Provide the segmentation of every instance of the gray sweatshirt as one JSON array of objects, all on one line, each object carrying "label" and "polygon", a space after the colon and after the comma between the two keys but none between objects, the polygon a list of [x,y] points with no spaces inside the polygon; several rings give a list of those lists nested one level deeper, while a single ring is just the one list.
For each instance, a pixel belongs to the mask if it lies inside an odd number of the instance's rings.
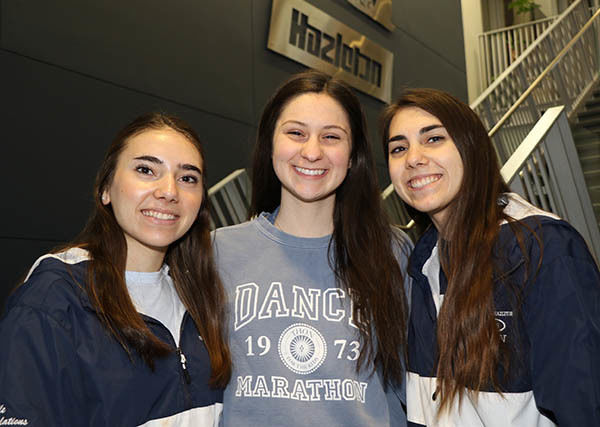
[{"label": "gray sweatshirt", "polygon": [[[219,229],[214,234],[215,251],[220,274],[229,297],[228,307],[230,315],[229,336],[234,366],[231,381],[225,392],[223,420],[224,426],[368,426],[407,425],[399,396],[405,391],[389,387],[385,393],[379,374],[372,375],[372,366],[364,368],[357,375],[356,362],[361,350],[359,336],[352,317],[352,303],[348,293],[336,286],[335,275],[328,262],[328,247],[331,236],[316,238],[300,238],[285,233],[273,226],[273,214],[263,213],[255,220],[235,226]],[[404,272],[406,268],[406,256],[399,260]]]}]

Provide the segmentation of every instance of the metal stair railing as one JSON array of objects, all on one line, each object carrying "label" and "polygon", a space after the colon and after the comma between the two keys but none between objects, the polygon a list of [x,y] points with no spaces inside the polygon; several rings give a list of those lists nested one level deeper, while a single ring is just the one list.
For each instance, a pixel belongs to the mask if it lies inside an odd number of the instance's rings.
[{"label": "metal stair railing", "polygon": [[501,169],[502,176],[512,190],[522,196],[531,203],[568,221],[583,236],[596,259],[600,259],[600,233],[590,198],[585,183],[584,177],[575,146],[564,106],[557,106],[548,109]]},{"label": "metal stair railing", "polygon": [[496,148],[501,162],[505,162],[512,154],[546,109],[556,105],[564,105],[567,116],[571,115],[579,104],[598,81],[599,61],[599,50],[598,28],[600,21],[600,10],[598,10],[579,30],[553,58],[540,73],[503,114],[501,118],[495,123],[489,133]]},{"label": "metal stair railing", "polygon": [[[551,106],[562,104],[566,106],[568,115],[577,102],[596,81],[598,74],[598,51],[597,20],[589,18],[590,13],[584,1],[578,0],[568,7],[521,56],[508,68],[502,74],[471,106],[480,117],[488,129],[495,128],[511,108],[510,120],[504,119],[502,131],[494,130],[492,138],[501,162],[505,162],[541,116],[542,112]],[[520,102],[517,110],[514,105],[530,87],[534,81],[538,82],[530,96]]]},{"label": "metal stair railing", "polygon": [[410,235],[414,241],[418,237],[413,227],[415,223],[411,218],[404,203],[395,191],[392,184],[389,184],[381,194],[383,207],[387,215],[389,220],[393,225],[402,229]]},{"label": "metal stair railing", "polygon": [[[558,104],[564,104],[565,114],[570,114],[598,80],[599,58],[599,50],[598,29],[600,17],[600,9],[575,32],[574,36],[562,44],[563,48],[546,65],[528,87],[521,91],[519,96],[510,98],[513,102],[507,109],[501,108],[501,104],[493,104],[494,97],[482,98],[472,106],[483,120],[491,129],[489,133],[498,155],[500,163],[504,165],[518,149],[545,111]],[[535,185],[529,184],[543,181],[543,166],[537,174],[531,175],[532,182],[525,181],[519,193],[540,208],[558,213],[568,220],[571,220],[548,199],[532,197],[537,194],[543,194],[541,189],[534,192]],[[405,224],[408,229],[410,220],[402,203],[390,184],[383,192],[384,204],[394,223]],[[587,11],[586,6],[579,1],[570,6],[552,26],[530,48],[529,53],[535,57],[539,46],[545,46],[554,38],[547,35],[552,33],[552,28],[560,28],[566,16],[577,16],[576,10]],[[543,146],[539,152],[532,154],[530,169],[541,163],[545,156]],[[578,183],[577,193],[585,193],[588,199],[582,198],[592,209],[584,180]],[[506,73],[505,79],[523,69],[515,63]],[[501,82],[497,82],[485,93],[494,94],[500,90]],[[524,80],[518,80],[512,85],[517,88]],[[496,116],[500,117],[496,123],[492,119]],[[577,160],[577,168],[581,171],[581,166]],[[568,34],[574,31],[570,27]]]},{"label": "metal stair railing", "polygon": [[212,229],[244,222],[247,218],[250,199],[250,181],[245,169],[239,169],[234,171],[209,189],[208,194],[210,200]]},{"label": "metal stair railing", "polygon": [[[534,205],[546,211],[553,213],[566,220],[577,229],[584,238],[596,259],[600,259],[600,233],[592,205],[567,118],[565,106],[550,107],[543,115],[501,169],[502,176],[513,192],[517,193]],[[402,228],[415,238],[413,224],[403,203],[390,184],[382,194],[385,208],[396,224],[408,224]]]},{"label": "metal stair railing", "polygon": [[[234,171],[209,189],[208,193],[211,206],[211,228],[213,229],[230,225],[234,225],[245,221],[248,217],[251,189],[250,180],[245,169],[239,169]],[[408,230],[413,226],[413,222],[408,214],[404,204],[395,193],[391,183],[382,193],[383,202],[384,208],[387,212],[390,219],[399,227]]]},{"label": "metal stair railing", "polygon": [[480,78],[479,82],[481,91],[488,87],[507,67],[517,60],[520,55],[544,32],[559,15],[554,16],[490,31],[484,32],[478,35],[479,49],[479,66]]},{"label": "metal stair railing", "polygon": [[[581,0],[577,0],[528,48],[523,56],[506,70],[502,78],[497,80],[471,107],[477,112],[490,130],[489,134],[496,148],[501,164],[505,164],[521,144],[545,111],[557,104],[565,104],[564,110],[566,114],[573,112],[575,107],[597,81],[599,58],[598,24],[600,9],[586,22],[589,11]],[[545,175],[552,174],[545,165],[546,157],[550,155],[544,145],[532,153],[526,162],[528,170],[538,170],[530,175],[530,181],[525,180],[518,192],[538,207],[554,212],[572,222],[576,221],[559,209],[556,201],[564,198],[547,198],[539,196],[547,193],[553,184],[545,183]],[[235,200],[246,202],[245,209],[236,206],[235,212],[244,212],[248,205],[248,179],[243,170],[238,175],[224,180],[211,190],[221,212],[215,207],[214,225],[218,226],[227,225],[244,219],[240,214],[227,215],[225,211],[236,205]],[[401,227],[410,230],[412,223],[404,205],[390,184],[382,193],[383,203],[393,224],[407,224]],[[581,208],[588,211],[591,204],[584,182],[578,182],[577,193],[585,193],[589,207]],[[236,181],[245,177],[245,187]],[[555,55],[556,46],[561,46],[559,54]],[[600,249],[594,247],[594,252],[600,255]],[[598,244],[596,237],[592,236],[594,244]],[[230,181],[235,183],[229,183],[226,191],[224,185]],[[597,233],[599,229],[589,226]],[[571,203],[562,204],[568,207]]]}]

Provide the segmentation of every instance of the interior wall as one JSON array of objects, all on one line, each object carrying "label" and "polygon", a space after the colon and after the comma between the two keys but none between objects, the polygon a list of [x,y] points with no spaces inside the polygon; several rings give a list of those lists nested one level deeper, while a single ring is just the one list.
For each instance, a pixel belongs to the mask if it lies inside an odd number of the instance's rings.
[{"label": "interior wall", "polygon": [[[92,180],[104,152],[117,130],[137,115],[155,109],[179,115],[193,125],[205,142],[209,186],[215,183],[236,168],[247,167],[258,117],[266,100],[283,80],[306,67],[266,49],[271,0],[175,0],[168,2],[153,0],[103,1],[59,0],[3,0],[0,4],[0,88],[2,108],[0,122],[4,137],[5,163],[2,171],[6,204],[0,215],[0,267],[4,273],[0,287],[0,305],[36,257],[74,237],[84,224],[90,209]],[[393,20],[398,28],[391,33],[343,0],[313,0],[309,2],[394,53],[393,94],[398,94],[404,86],[428,86],[446,90],[466,101],[467,92],[460,5],[459,1],[393,2]],[[358,96],[365,107],[376,156],[381,187],[389,183],[375,128],[383,103],[359,92]]]},{"label": "interior wall", "polygon": [[490,6],[486,7],[484,3],[480,0],[461,0],[461,7],[463,27],[464,51],[466,70],[468,76],[467,80],[468,98],[470,104],[479,96],[482,91],[479,48],[479,35],[484,32]]}]

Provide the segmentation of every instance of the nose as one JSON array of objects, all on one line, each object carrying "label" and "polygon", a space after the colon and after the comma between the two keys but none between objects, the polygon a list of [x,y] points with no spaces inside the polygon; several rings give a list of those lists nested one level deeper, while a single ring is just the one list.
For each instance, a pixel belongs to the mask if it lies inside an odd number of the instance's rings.
[{"label": "nose", "polygon": [[427,164],[428,160],[425,154],[423,149],[420,144],[411,144],[408,149],[406,155],[406,168],[415,168]]},{"label": "nose", "polygon": [[307,141],[303,143],[302,148],[300,153],[302,157],[312,162],[316,161],[322,158],[323,155],[322,148],[318,139],[318,137],[310,137]]},{"label": "nose", "polygon": [[176,179],[174,176],[168,175],[164,175],[161,179],[157,181],[157,186],[154,192],[154,196],[159,199],[163,199],[169,202],[178,202],[178,189]]}]

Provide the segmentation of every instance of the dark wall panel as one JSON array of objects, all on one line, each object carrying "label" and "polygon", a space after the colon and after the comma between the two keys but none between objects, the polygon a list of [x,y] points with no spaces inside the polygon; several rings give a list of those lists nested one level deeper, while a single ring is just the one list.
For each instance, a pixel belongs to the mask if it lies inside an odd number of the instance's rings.
[{"label": "dark wall panel", "polygon": [[4,141],[5,159],[12,159],[3,171],[12,183],[4,188],[12,208],[0,210],[0,237],[67,240],[73,237],[85,223],[91,203],[91,191],[96,170],[108,145],[116,133],[126,122],[146,111],[157,110],[175,113],[191,123],[205,142],[208,167],[209,186],[218,181],[227,170],[245,166],[248,157],[250,136],[255,129],[245,124],[191,109],[187,106],[173,103],[13,54],[0,51],[0,67],[11,79],[0,79],[0,91],[6,99],[11,99],[10,108],[5,108],[2,121],[10,130]]},{"label": "dark wall panel", "polygon": [[[0,283],[0,308],[9,289],[35,258],[57,244],[69,240],[82,228],[90,209],[93,176],[107,146],[118,129],[136,115],[149,110],[161,110],[177,114],[191,123],[205,142],[210,186],[237,168],[248,167],[256,123],[266,101],[283,80],[306,67],[266,49],[272,0],[175,0],[168,2],[153,0],[103,1],[59,0],[1,0],[0,5],[0,78],[4,159],[1,175],[7,202],[0,216],[0,241],[4,274]],[[391,33],[343,0],[307,0],[395,54],[393,92],[396,96],[403,86],[429,86],[447,90],[465,100],[467,95],[459,1],[424,0],[409,2],[394,1],[393,18],[398,28]],[[382,188],[389,181],[375,125],[384,103],[357,91],[365,109]]]},{"label": "dark wall panel", "polygon": [[462,24],[461,6],[459,0],[419,0],[417,1],[396,1],[393,8],[394,22],[398,27],[397,31],[410,37],[421,44],[421,49],[432,51],[464,73],[466,73]]},{"label": "dark wall panel", "polygon": [[251,1],[204,1],[114,0],[90,1],[73,0],[49,1],[27,1],[7,0],[2,2],[2,40],[3,48],[130,88],[145,92],[248,123],[253,122],[251,90],[252,86],[251,27]]}]

